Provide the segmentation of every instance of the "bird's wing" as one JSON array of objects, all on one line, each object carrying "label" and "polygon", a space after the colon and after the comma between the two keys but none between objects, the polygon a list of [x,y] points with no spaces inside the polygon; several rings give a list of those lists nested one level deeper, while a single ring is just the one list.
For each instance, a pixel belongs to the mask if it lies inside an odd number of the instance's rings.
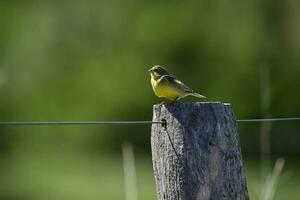
[{"label": "bird's wing", "polygon": [[193,90],[192,90],[187,86],[183,83],[175,78],[174,76],[170,75],[165,75],[160,78],[159,83],[166,84],[168,84],[177,89],[181,91],[183,91],[187,93],[193,93]]}]

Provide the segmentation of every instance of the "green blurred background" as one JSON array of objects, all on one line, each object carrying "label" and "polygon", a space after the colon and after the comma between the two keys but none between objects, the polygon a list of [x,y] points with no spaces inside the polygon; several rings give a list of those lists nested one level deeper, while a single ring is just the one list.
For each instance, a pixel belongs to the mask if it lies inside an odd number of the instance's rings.
[{"label": "green blurred background", "polygon": [[[235,0],[231,1],[215,0],[162,1],[150,0],[103,0],[99,1],[85,0],[72,1],[8,0],[0,0],[0,121],[69,121],[92,120],[150,120],[152,116],[152,105],[162,101],[154,96],[150,84],[147,69],[156,64],[162,65],[194,89],[208,97],[208,101],[231,102],[238,118],[277,117],[291,117],[300,115],[300,55],[300,2],[296,0]],[[124,199],[125,191],[122,157],[122,144],[127,141],[134,145],[136,164],[138,199],[155,199],[155,185],[152,168],[150,142],[150,126],[90,126],[34,127],[14,127],[0,126],[0,199],[6,200],[103,199]],[[259,199],[263,183],[278,157],[285,157],[284,171],[279,180],[274,199],[299,199],[300,171],[299,122],[282,122],[264,125],[253,123],[238,124],[249,191],[251,199]],[[186,101],[197,101],[188,97]]]}]

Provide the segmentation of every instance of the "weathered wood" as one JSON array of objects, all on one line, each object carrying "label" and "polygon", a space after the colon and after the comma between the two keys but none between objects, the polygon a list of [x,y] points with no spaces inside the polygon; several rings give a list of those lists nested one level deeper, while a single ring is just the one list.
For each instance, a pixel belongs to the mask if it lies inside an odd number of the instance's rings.
[{"label": "weathered wood", "polygon": [[151,140],[153,165],[156,182],[157,195],[159,200],[207,200],[236,199],[240,200],[249,199],[247,189],[246,180],[244,172],[235,116],[229,104],[215,103],[173,103],[169,104],[159,104],[154,106],[154,110],[153,121],[166,120],[168,126],[164,127],[158,123],[152,126]]}]

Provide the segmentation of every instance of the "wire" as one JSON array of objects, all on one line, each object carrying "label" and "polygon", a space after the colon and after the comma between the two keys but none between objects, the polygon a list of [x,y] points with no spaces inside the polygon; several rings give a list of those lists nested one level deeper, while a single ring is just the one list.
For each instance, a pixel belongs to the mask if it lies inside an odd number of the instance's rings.
[{"label": "wire", "polygon": [[[156,124],[162,124],[162,125],[166,124],[166,121],[162,120],[163,121],[115,121],[111,120],[113,121],[57,121],[29,122],[0,122],[0,127],[1,125],[14,126],[53,126],[74,125],[105,125],[103,124],[111,125],[109,124],[116,125],[135,125]],[[300,121],[300,117],[297,117],[293,118],[270,118],[244,119],[240,119],[236,121],[238,122],[269,122],[290,121]]]},{"label": "wire", "polygon": [[271,122],[286,121],[300,121],[300,117],[297,117],[293,118],[267,118],[263,119],[265,118],[258,119],[260,118],[254,119],[241,119],[236,121],[239,122]]},{"label": "wire", "polygon": [[53,126],[72,125],[101,125],[105,124],[124,125],[134,125],[153,124],[163,124],[163,122],[155,121],[77,121],[67,122],[55,121],[51,122],[50,121],[46,122],[0,122],[0,125],[17,126]]}]

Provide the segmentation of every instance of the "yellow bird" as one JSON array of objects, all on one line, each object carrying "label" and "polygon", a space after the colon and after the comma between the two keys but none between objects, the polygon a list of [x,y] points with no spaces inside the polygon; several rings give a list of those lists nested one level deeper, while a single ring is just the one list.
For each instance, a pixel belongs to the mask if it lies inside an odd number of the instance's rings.
[{"label": "yellow bird", "polygon": [[156,95],[156,96],[165,98],[169,100],[178,100],[187,96],[194,96],[200,98],[206,98],[206,97],[199,94],[190,89],[190,88],[180,81],[178,80],[173,76],[164,68],[161,66],[157,65],[148,70],[151,76],[151,83],[153,90]]}]

